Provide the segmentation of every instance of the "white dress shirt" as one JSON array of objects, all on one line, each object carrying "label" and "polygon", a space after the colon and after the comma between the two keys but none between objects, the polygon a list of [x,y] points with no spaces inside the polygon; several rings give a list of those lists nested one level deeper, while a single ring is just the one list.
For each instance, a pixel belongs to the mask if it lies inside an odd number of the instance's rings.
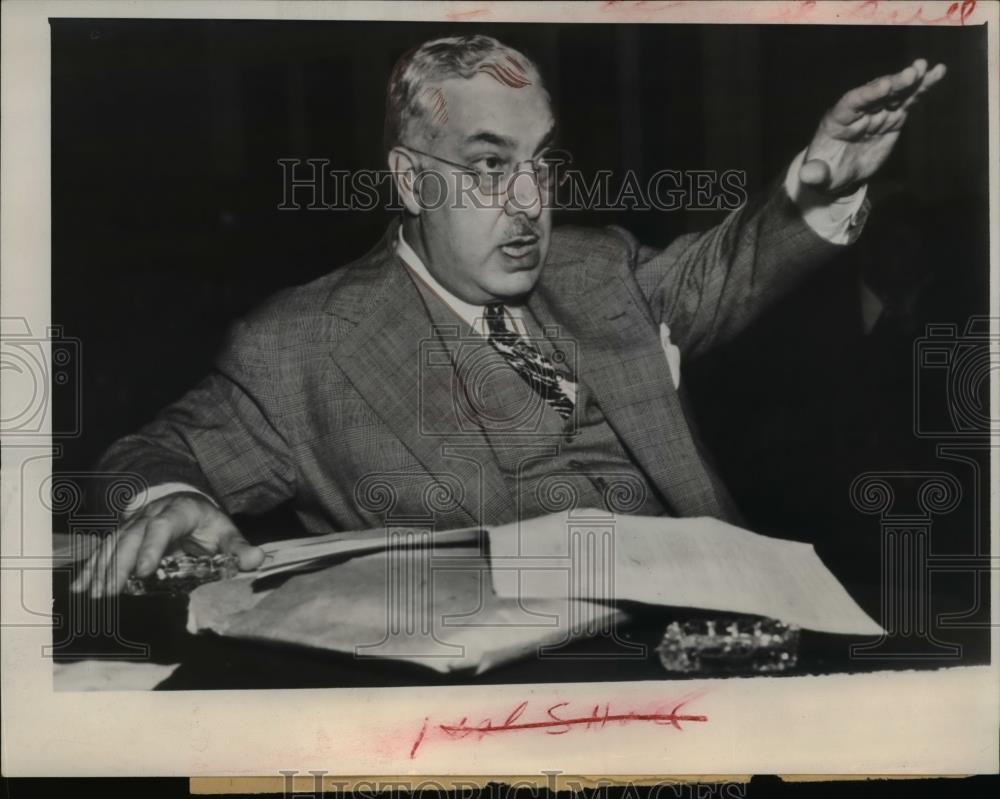
[{"label": "white dress shirt", "polygon": [[[402,226],[399,227],[397,242],[397,253],[406,266],[452,310],[478,334],[485,337],[489,336],[488,328],[485,319],[485,306],[471,304],[457,297],[436,280],[416,253],[405,239]],[[505,317],[509,327],[519,335],[526,336],[527,330],[523,321],[524,310],[520,306],[504,306]]]},{"label": "white dress shirt", "polygon": [[[435,279],[417,254],[405,239],[401,225],[398,234],[397,253],[406,266],[452,310],[471,327],[475,334],[488,338],[489,332],[485,317],[485,306],[470,304],[457,297]],[[503,304],[504,314],[509,328],[520,336],[530,339],[530,335],[524,321],[524,308],[520,306]],[[577,388],[575,383],[557,372],[556,378],[563,393],[575,404]]]},{"label": "white dress shirt", "polygon": [[799,208],[807,225],[815,231],[818,235],[834,244],[845,245],[853,242],[860,233],[865,220],[861,212],[867,189],[867,183],[863,185],[850,195],[832,200],[821,193],[802,183],[799,177],[799,172],[805,158],[806,150],[802,150],[793,161],[788,170],[784,184],[787,194]]},{"label": "white dress shirt", "polygon": [[[852,242],[859,234],[864,222],[860,214],[868,186],[863,185],[851,195],[833,200],[801,183],[799,173],[806,151],[802,150],[791,163],[784,182],[786,192],[799,208],[806,224],[820,236],[834,244],[844,245]],[[485,320],[484,307],[468,303],[455,296],[435,279],[403,236],[401,225],[397,245],[397,252],[408,268],[446,303],[473,331],[485,337],[489,335]],[[182,483],[164,483],[142,491],[127,505],[124,515],[131,515],[158,498],[183,491],[201,494],[217,505],[214,499],[193,487]],[[671,342],[669,328],[665,323],[660,330],[661,344],[676,388],[680,387],[680,350]],[[509,327],[520,336],[529,336],[523,320],[523,307],[504,305]],[[575,402],[576,384],[560,377],[560,387]]]}]

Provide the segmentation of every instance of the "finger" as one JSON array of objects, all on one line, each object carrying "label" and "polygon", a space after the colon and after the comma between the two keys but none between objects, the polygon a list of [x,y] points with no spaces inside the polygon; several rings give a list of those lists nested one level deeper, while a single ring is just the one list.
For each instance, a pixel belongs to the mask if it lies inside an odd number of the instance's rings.
[{"label": "finger", "polygon": [[889,77],[891,86],[890,91],[890,95],[898,95],[909,91],[913,89],[919,79],[918,70],[912,65]]},{"label": "finger", "polygon": [[843,99],[850,111],[862,112],[873,107],[880,107],[883,103],[896,101],[901,104],[909,94],[919,88],[927,63],[922,59],[917,59],[913,64],[894,74],[879,77],[862,86],[848,92]]},{"label": "finger", "polygon": [[116,556],[110,560],[104,576],[105,590],[108,595],[115,595],[121,592],[133,571],[138,551],[143,539],[144,525],[136,525],[119,536]]},{"label": "finger", "polygon": [[869,135],[880,133],[883,127],[888,121],[890,113],[896,113],[885,109],[881,109],[866,117],[865,133]]},{"label": "finger", "polygon": [[907,112],[904,108],[889,113],[879,132],[883,134],[897,131],[902,128],[907,118]]},{"label": "finger", "polygon": [[883,76],[873,80],[846,93],[842,99],[841,103],[849,112],[861,113],[876,103],[881,101],[889,95],[893,84],[890,76]]},{"label": "finger", "polygon": [[933,69],[924,76],[922,87],[925,90],[933,86],[945,77],[947,73],[947,69],[946,65],[942,63],[938,63]]},{"label": "finger", "polygon": [[256,569],[264,562],[265,554],[261,548],[250,544],[235,528],[222,535],[219,541],[220,551],[237,556],[240,570],[249,571]]},{"label": "finger", "polygon": [[173,541],[191,531],[193,526],[188,518],[176,506],[169,506],[148,522],[141,544],[138,549],[135,564],[135,572],[138,577],[146,577],[154,572]]},{"label": "finger", "polygon": [[799,175],[799,179],[803,184],[820,189],[826,188],[829,184],[831,179],[831,172],[829,167],[825,162],[820,159],[811,159],[804,162],[800,168]]},{"label": "finger", "polygon": [[105,591],[109,594],[118,593],[125,585],[130,575],[134,573],[137,577],[147,577],[155,571],[164,555],[175,540],[190,532],[196,522],[187,503],[175,502],[164,506],[158,514],[146,520],[143,527],[134,529],[131,534],[121,538],[116,556],[108,564],[105,579]]},{"label": "finger", "polygon": [[94,566],[93,577],[91,583],[91,597],[95,599],[101,598],[105,592],[105,577],[108,565],[114,557],[117,549],[120,533],[117,533],[107,538],[102,547]]},{"label": "finger", "polygon": [[869,133],[870,119],[868,115],[860,115],[851,123],[845,124],[840,134],[842,138],[846,138],[850,140],[857,140],[864,137]]},{"label": "finger", "polygon": [[920,79],[917,70],[913,65],[890,77],[890,87],[888,93],[883,97],[876,100],[869,104],[868,109],[869,113],[877,113],[885,109],[896,110],[914,94],[918,92],[920,87]]},{"label": "finger", "polygon": [[102,546],[103,542],[95,544],[94,548],[86,560],[83,566],[79,569],[78,574],[71,586],[71,590],[76,593],[80,593],[89,588],[96,563],[99,559]]},{"label": "finger", "polygon": [[938,64],[929,72],[924,77],[916,91],[911,94],[901,106],[905,111],[914,105],[914,104],[946,75],[947,69],[944,64]]}]

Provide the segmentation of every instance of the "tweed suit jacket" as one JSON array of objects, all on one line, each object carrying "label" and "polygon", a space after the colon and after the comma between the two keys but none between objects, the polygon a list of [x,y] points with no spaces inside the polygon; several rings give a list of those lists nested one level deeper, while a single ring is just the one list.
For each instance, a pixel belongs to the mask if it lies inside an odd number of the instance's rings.
[{"label": "tweed suit jacket", "polygon": [[[211,374],[144,428],[114,443],[99,463],[100,470],[138,473],[148,483],[185,482],[211,495],[227,513],[259,513],[288,500],[310,533],[377,527],[389,521],[433,521],[438,529],[512,521],[516,511],[492,448],[505,445],[502,436],[446,423],[454,414],[454,375],[440,358],[428,365],[427,343],[437,341],[418,290],[395,251],[397,222],[366,256],[307,285],[286,290],[234,325]],[[699,449],[670,374],[658,332],[665,321],[684,358],[695,357],[738,333],[770,303],[838,249],[809,228],[782,188],[777,186],[704,233],[681,236],[663,251],[642,246],[627,232],[617,228],[554,228],[547,260],[528,305],[537,320],[577,346],[578,379],[585,381],[625,448],[675,515],[729,517],[720,486]]]}]

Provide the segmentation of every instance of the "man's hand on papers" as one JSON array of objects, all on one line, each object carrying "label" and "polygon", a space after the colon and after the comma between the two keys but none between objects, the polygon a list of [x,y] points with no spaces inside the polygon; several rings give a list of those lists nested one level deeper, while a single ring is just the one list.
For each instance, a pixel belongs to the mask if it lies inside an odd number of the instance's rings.
[{"label": "man's hand on papers", "polygon": [[209,554],[225,553],[237,556],[241,570],[252,570],[261,565],[265,556],[263,551],[246,541],[228,516],[201,494],[192,492],[178,492],[152,501],[124,521],[118,530],[107,538],[88,559],[73,584],[72,591],[79,593],[89,590],[92,598],[120,593],[133,571],[138,577],[147,577],[155,571],[163,555],[172,550],[188,546]]},{"label": "man's hand on papers", "polygon": [[909,112],[920,97],[944,77],[946,69],[942,63],[929,70],[925,59],[917,59],[912,64],[896,74],[879,77],[862,86],[849,90],[824,116],[808,149],[799,176],[802,183],[833,196],[843,196],[853,193],[875,173],[887,159],[906,121]]}]

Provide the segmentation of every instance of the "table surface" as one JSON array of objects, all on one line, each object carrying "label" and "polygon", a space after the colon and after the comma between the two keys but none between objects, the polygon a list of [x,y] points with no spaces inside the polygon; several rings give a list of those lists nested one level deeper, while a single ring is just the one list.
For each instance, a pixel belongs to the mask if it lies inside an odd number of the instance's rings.
[{"label": "table surface", "polygon": [[[633,619],[617,628],[618,642],[605,638],[583,639],[541,657],[535,655],[476,674],[469,671],[442,673],[423,666],[397,661],[356,658],[350,655],[286,645],[245,641],[209,634],[190,635],[186,630],[187,596],[120,597],[114,605],[69,595],[69,573],[59,570],[54,573],[55,661],[65,663],[87,660],[180,664],[157,688],[168,690],[407,686],[422,685],[629,681],[684,678],[664,671],[655,650],[669,621],[698,615],[690,610],[663,608],[628,608]],[[845,673],[982,664],[989,663],[989,629],[985,629],[949,630],[949,643],[958,645],[957,651],[925,638],[892,637],[866,657],[851,656],[851,645],[871,643],[869,639],[802,631],[798,663],[787,675]],[[86,620],[94,631],[84,636],[68,632],[84,628]],[[639,653],[632,651],[637,644],[645,649]],[[107,623],[111,616],[119,617],[114,624]]]}]

